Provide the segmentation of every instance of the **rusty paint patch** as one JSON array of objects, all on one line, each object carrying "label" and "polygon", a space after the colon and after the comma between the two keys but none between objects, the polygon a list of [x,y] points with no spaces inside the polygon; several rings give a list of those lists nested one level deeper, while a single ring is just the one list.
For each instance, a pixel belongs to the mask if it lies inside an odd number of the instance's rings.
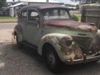
[{"label": "rusty paint patch", "polygon": [[90,31],[96,32],[97,31],[97,27],[96,26],[92,26],[86,23],[80,22],[69,20],[48,20],[46,21],[45,21],[44,25],[46,26],[50,26],[60,28],[64,28],[77,30]]},{"label": "rusty paint patch", "polygon": [[[60,44],[58,43],[62,40],[63,42],[65,37],[68,41],[68,39],[72,39],[72,37],[68,35],[64,34],[56,33],[50,33],[52,34],[48,34],[44,36],[43,36],[41,40],[48,41],[46,42],[51,42],[55,44],[55,43],[58,44]],[[63,41],[62,39],[63,37]]]}]

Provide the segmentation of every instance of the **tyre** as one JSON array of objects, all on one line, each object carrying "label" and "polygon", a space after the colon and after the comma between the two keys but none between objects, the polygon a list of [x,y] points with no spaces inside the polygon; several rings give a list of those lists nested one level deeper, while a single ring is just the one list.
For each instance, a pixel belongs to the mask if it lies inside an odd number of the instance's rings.
[{"label": "tyre", "polygon": [[48,68],[54,73],[58,73],[61,67],[61,62],[55,50],[52,46],[46,46],[49,48],[46,48],[45,53],[45,58],[47,65]]},{"label": "tyre", "polygon": [[93,63],[97,63],[99,60],[100,59],[93,61]]},{"label": "tyre", "polygon": [[22,48],[22,45],[20,41],[19,40],[18,33],[16,36],[16,42],[18,47],[21,48]]}]

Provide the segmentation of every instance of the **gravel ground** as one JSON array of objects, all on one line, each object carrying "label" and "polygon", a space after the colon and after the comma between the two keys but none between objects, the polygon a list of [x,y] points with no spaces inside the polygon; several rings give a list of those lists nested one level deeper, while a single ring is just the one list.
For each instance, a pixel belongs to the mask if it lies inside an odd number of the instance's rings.
[{"label": "gravel ground", "polygon": [[43,61],[39,55],[33,51],[32,50],[32,49],[25,47],[27,48],[21,49],[17,48],[17,46],[16,45],[11,43],[12,42],[6,42],[1,44],[0,45],[0,75],[100,75],[100,62],[96,63],[84,64],[80,65],[66,66],[64,67],[63,71],[62,71],[58,74],[54,74],[47,69],[44,62]]},{"label": "gravel ground", "polygon": [[44,75],[45,72],[45,75],[51,75],[50,73],[48,74],[49,70],[48,72],[48,68],[47,70],[43,64],[43,61],[39,58],[42,58],[36,54],[35,53],[31,51],[31,48],[30,51],[26,49],[30,49],[29,48],[22,50],[23,49],[18,49],[16,46],[16,45],[9,43],[5,42],[7,43],[0,44],[0,75]]}]

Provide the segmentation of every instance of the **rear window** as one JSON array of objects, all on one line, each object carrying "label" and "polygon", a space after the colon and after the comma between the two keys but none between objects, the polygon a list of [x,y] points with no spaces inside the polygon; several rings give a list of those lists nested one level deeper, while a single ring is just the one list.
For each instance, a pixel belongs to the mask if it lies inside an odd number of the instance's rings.
[{"label": "rear window", "polygon": [[18,18],[22,19],[26,19],[27,17],[27,10],[24,10],[20,12],[19,11]]}]

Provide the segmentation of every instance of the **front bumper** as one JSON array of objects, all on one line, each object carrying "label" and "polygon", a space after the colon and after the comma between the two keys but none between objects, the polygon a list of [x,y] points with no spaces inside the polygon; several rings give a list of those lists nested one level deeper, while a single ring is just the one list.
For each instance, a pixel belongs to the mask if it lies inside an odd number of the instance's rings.
[{"label": "front bumper", "polygon": [[90,62],[98,60],[100,60],[100,54],[93,56],[84,56],[84,58],[82,59],[75,59],[72,61],[68,60],[67,59],[66,64],[72,65],[70,64],[78,64]]}]

